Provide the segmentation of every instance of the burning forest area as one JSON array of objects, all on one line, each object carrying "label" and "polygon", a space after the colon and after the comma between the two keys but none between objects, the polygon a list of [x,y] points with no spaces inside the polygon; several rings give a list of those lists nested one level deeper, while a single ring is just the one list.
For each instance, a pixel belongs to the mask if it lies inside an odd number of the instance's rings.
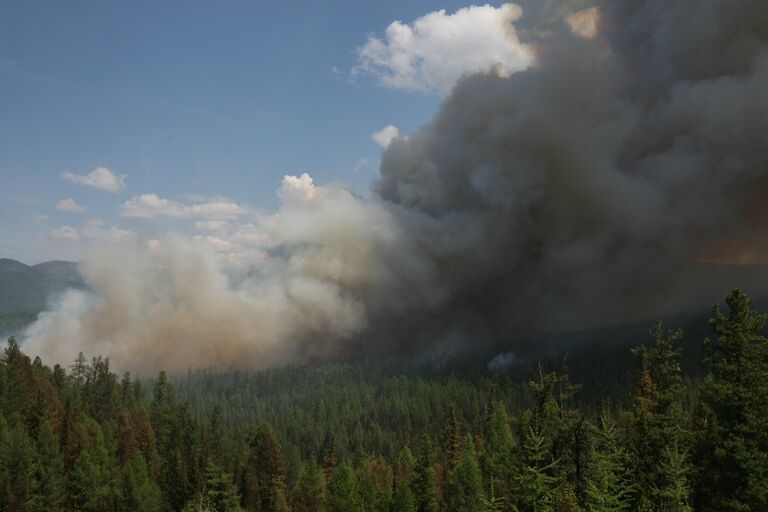
[{"label": "burning forest area", "polygon": [[476,5],[457,0],[371,3],[166,2],[105,3],[8,0],[0,6],[0,207],[0,507],[7,511],[308,512],[763,512],[768,508],[768,6],[765,0],[534,0]]}]

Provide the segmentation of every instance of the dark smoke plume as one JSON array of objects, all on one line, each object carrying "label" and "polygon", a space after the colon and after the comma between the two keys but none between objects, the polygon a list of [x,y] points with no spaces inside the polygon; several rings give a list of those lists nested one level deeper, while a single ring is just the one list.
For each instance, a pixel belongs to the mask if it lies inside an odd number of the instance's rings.
[{"label": "dark smoke plume", "polygon": [[[462,347],[556,329],[583,327],[644,318],[716,298],[706,263],[763,263],[768,255],[768,148],[768,3],[764,0],[605,0],[601,2],[545,2],[517,31],[535,54],[535,64],[506,78],[492,71],[462,78],[430,123],[412,135],[395,139],[386,149],[372,199],[361,199],[338,187],[316,187],[297,178],[284,184],[282,209],[259,225],[270,239],[270,250],[246,279],[232,285],[214,258],[184,239],[168,239],[151,250],[101,255],[83,266],[94,293],[72,292],[27,332],[30,351],[65,362],[79,351],[109,355],[121,367],[151,369],[216,364],[222,367],[263,366],[359,353],[385,353],[397,350]],[[768,283],[750,283],[760,292]]]}]

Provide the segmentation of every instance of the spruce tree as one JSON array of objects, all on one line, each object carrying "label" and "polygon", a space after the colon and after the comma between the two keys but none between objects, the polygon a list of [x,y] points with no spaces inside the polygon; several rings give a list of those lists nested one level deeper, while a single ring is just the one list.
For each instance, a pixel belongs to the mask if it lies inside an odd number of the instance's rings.
[{"label": "spruce tree", "polygon": [[325,512],[327,507],[327,498],[325,481],[322,472],[319,467],[314,461],[310,461],[301,467],[297,484],[293,491],[291,499],[292,512]]},{"label": "spruce tree", "polygon": [[160,490],[156,483],[152,481],[147,464],[140,452],[135,452],[125,467],[123,474],[123,483],[121,493],[121,501],[126,511],[135,511],[158,512],[163,510]]},{"label": "spruce tree", "polygon": [[212,508],[217,512],[241,512],[239,494],[230,474],[225,471],[219,466],[211,461],[207,463],[205,473],[205,495]]},{"label": "spruce tree", "polygon": [[[638,364],[638,379],[634,399],[635,429],[635,476],[638,486],[639,496],[655,509],[673,512],[684,512],[690,509],[690,502],[688,478],[690,467],[688,460],[688,435],[684,429],[683,392],[681,371],[679,364],[680,350],[677,345],[683,334],[681,330],[665,332],[662,322],[657,322],[650,331],[655,343],[650,348],[643,346],[632,349]],[[667,456],[674,452],[673,459]]]},{"label": "spruce tree", "polygon": [[768,339],[762,335],[768,316],[752,310],[753,301],[743,292],[734,289],[725,300],[729,310],[726,316],[716,304],[710,323],[717,337],[703,342],[705,361],[708,371],[702,391],[704,435],[699,448],[699,459],[702,467],[698,496],[699,508],[706,511],[723,510],[768,510],[768,398]]},{"label": "spruce tree", "polygon": [[93,419],[87,418],[80,427],[83,448],[75,461],[69,484],[73,504],[76,509],[85,512],[98,512],[104,510],[109,504],[112,481],[112,471],[114,465],[105,446],[101,427]]},{"label": "spruce tree", "polygon": [[482,478],[471,436],[466,437],[462,456],[455,468],[449,473],[445,490],[446,512],[483,512],[483,489]]},{"label": "spruce tree", "polygon": [[553,512],[552,500],[558,479],[552,475],[558,462],[551,459],[551,454],[549,448],[549,443],[545,435],[530,425],[524,435],[523,448],[523,467],[516,479],[517,498],[520,504],[520,510],[527,512]]},{"label": "spruce tree", "polygon": [[414,479],[416,462],[409,448],[405,446],[400,453],[395,463],[394,471],[393,486],[394,497],[393,500],[393,512],[416,512],[416,500],[413,493],[413,483]]},{"label": "spruce tree", "polygon": [[32,482],[31,497],[29,504],[31,509],[43,512],[57,512],[63,510],[65,494],[64,466],[57,439],[53,430],[48,422],[44,422],[40,427],[37,442],[37,447],[32,468]]},{"label": "spruce tree", "polygon": [[412,481],[412,490],[416,503],[416,508],[417,512],[436,512],[439,508],[439,504],[437,492],[437,480],[434,465],[432,446],[428,436],[425,433],[422,437],[417,458]]},{"label": "spruce tree", "polygon": [[270,512],[276,512],[279,495],[285,497],[286,475],[282,448],[273,431],[267,425],[262,425],[251,439],[249,446],[249,452],[245,469],[243,475],[243,483],[242,488],[244,505],[247,511]]},{"label": "spruce tree", "polygon": [[633,492],[630,470],[626,466],[628,456],[617,440],[615,424],[607,411],[603,411],[599,419],[596,441],[591,458],[588,474],[587,495],[587,507],[590,512],[621,512],[630,509]]},{"label": "spruce tree", "polygon": [[3,424],[0,428],[0,471],[0,504],[4,510],[24,510],[29,500],[33,497],[31,493],[34,468],[33,463],[35,457],[34,446],[25,430],[19,425],[9,429]]},{"label": "spruce tree", "polygon": [[330,507],[332,512],[361,512],[362,508],[360,498],[358,494],[356,478],[353,470],[349,464],[345,462],[337,466],[328,484]]}]

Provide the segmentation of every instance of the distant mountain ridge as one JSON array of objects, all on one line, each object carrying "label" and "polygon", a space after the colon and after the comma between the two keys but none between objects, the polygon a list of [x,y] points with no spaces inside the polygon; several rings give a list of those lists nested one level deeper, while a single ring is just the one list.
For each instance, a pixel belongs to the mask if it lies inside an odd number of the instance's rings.
[{"label": "distant mountain ridge", "polygon": [[49,297],[61,292],[70,287],[80,288],[84,287],[84,281],[78,270],[78,263],[57,260],[45,262],[31,266],[15,260],[6,258],[0,258],[0,315],[23,313],[37,313],[45,308]]}]

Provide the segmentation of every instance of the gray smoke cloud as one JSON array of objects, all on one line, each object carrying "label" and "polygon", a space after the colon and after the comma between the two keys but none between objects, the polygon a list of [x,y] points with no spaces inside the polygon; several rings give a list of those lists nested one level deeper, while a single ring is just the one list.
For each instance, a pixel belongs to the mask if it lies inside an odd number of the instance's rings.
[{"label": "gray smoke cloud", "polygon": [[[521,18],[517,33],[536,55],[532,67],[505,77],[491,71],[461,78],[432,121],[416,133],[394,139],[385,151],[372,198],[364,199],[336,186],[318,187],[294,177],[281,192],[282,209],[257,221],[266,241],[241,278],[231,279],[215,256],[196,243],[176,236],[161,240],[148,249],[124,247],[89,259],[82,267],[91,292],[71,291],[27,331],[26,350],[54,361],[68,362],[79,352],[108,355],[118,367],[148,371],[214,364],[221,368],[270,366],[299,361],[404,350],[467,347],[555,329],[583,327],[643,318],[676,310],[719,290],[704,262],[761,263],[766,252],[768,155],[768,4],[763,0],[695,0],[604,2],[543,2]],[[749,283],[763,291],[767,283]]]}]

